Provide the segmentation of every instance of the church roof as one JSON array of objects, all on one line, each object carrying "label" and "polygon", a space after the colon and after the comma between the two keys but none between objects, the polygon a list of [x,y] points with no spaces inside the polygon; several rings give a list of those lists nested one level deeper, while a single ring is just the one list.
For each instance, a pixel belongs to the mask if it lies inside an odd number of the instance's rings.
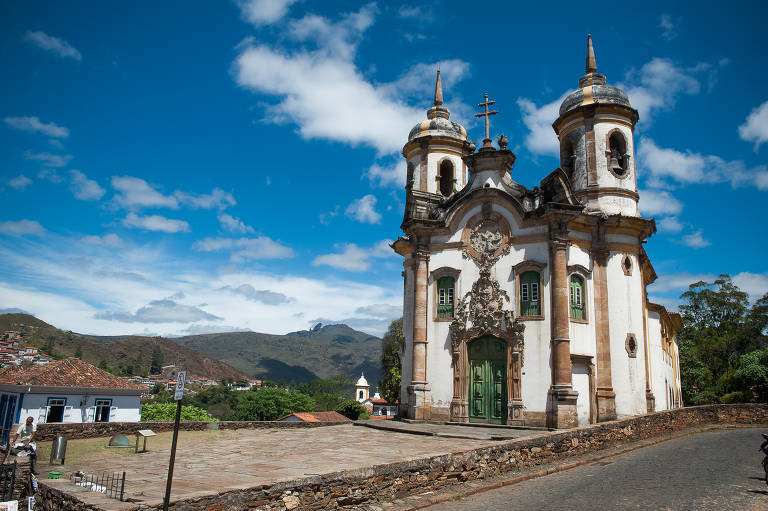
[{"label": "church roof", "polygon": [[434,98],[434,106],[427,111],[427,120],[418,123],[410,132],[408,138],[409,142],[417,138],[425,136],[437,136],[447,138],[453,138],[460,141],[465,141],[467,138],[465,128],[460,124],[450,120],[450,111],[443,104],[442,87],[440,73],[438,69],[437,74]]},{"label": "church roof", "polygon": [[358,380],[356,384],[357,387],[363,386],[364,387],[369,387],[369,385],[363,374],[361,372],[361,376]]}]

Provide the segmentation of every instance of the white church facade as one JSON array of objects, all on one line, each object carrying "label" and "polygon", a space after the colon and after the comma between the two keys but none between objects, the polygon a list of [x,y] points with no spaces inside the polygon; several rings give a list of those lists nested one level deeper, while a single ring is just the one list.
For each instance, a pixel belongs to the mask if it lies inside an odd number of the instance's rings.
[{"label": "white church facade", "polygon": [[495,148],[489,137],[488,121],[494,101],[483,101],[486,134],[479,151],[443,105],[439,70],[433,107],[428,110],[427,119],[413,128],[402,151],[407,163],[406,206],[402,229],[404,233],[392,246],[404,259],[404,339],[399,416],[416,420],[569,427],[681,406],[676,334],[680,317],[647,300],[646,288],[656,277],[642,244],[656,232],[655,222],[639,214],[633,131],[639,116],[624,92],[606,84],[606,77],[597,72],[592,41],[588,39],[586,74],[579,81],[579,88],[564,99],[553,127],[560,143],[561,165],[530,190],[512,180],[515,158],[502,134]]}]

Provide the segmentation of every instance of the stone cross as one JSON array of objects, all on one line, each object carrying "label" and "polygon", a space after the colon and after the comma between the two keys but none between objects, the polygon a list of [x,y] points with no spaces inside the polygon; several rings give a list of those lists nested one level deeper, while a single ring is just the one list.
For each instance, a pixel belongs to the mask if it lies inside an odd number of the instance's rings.
[{"label": "stone cross", "polygon": [[485,117],[485,137],[483,141],[483,147],[492,147],[491,142],[489,135],[489,116],[494,115],[499,112],[495,110],[489,111],[489,106],[495,104],[495,101],[489,101],[487,92],[484,96],[484,102],[479,104],[478,103],[478,107],[484,107],[485,111],[483,113],[475,114],[476,117]]}]

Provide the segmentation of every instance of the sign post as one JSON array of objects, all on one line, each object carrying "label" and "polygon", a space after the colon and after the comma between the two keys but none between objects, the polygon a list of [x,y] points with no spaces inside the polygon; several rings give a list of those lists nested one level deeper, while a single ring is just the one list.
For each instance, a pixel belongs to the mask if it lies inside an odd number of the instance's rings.
[{"label": "sign post", "polygon": [[177,403],[172,442],[169,466],[166,489],[165,496],[163,502],[163,511],[168,511],[173,474],[178,435],[182,405],[183,392],[186,379],[186,371],[179,371],[177,379],[174,399]]}]

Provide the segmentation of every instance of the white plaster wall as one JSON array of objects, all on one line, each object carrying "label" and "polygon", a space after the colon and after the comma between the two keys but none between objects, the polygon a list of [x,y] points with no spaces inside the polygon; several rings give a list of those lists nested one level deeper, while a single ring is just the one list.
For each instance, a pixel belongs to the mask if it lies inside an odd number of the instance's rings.
[{"label": "white plaster wall", "polygon": [[[600,122],[600,118],[594,125],[595,141],[596,164],[598,179],[598,185],[602,188],[617,188],[637,192],[635,168],[633,133],[629,127],[612,122]],[[627,146],[627,154],[629,154],[629,168],[625,178],[617,178],[608,169],[608,160],[605,154],[608,149],[606,135],[614,129],[619,129],[625,138]],[[598,200],[601,209],[609,214],[622,214],[630,216],[638,216],[637,203],[633,199],[617,196],[601,196]]]},{"label": "white plaster wall", "polygon": [[[607,262],[608,306],[609,311],[612,382],[616,397],[616,412],[619,417],[640,414],[646,412],[645,391],[645,372],[643,343],[643,288],[636,255],[630,255],[633,266],[632,275],[628,276],[624,274],[621,264],[625,252],[611,252]],[[627,333],[633,333],[638,344],[636,357],[629,357],[625,347]]]},{"label": "white plaster wall", "polygon": [[623,196],[606,194],[598,196],[598,204],[601,210],[607,214],[611,215],[620,214],[627,216],[639,216],[637,203],[634,199]]},{"label": "white plaster wall", "polygon": [[[95,399],[112,399],[112,409],[110,413],[109,422],[138,422],[140,418],[140,396],[113,396],[105,395],[101,396],[85,395],[45,394],[25,394],[22,405],[20,420],[24,421],[27,416],[33,416],[36,423],[44,423],[46,413],[41,411],[47,407],[48,397],[67,399],[65,406],[72,406],[68,417],[64,417],[64,422],[78,423],[87,422],[87,408],[95,405]],[[81,400],[85,403],[81,407]]]},{"label": "white plaster wall", "polygon": [[577,363],[572,366],[572,385],[574,390],[578,392],[577,403],[578,426],[590,424],[590,400],[589,377],[586,365],[582,363]]},{"label": "white plaster wall", "polygon": [[407,168],[409,164],[413,166],[413,184],[412,186],[414,190],[419,190],[421,181],[420,174],[420,168],[421,156],[419,152],[417,152],[406,162],[406,184],[407,182]]},{"label": "white plaster wall", "polygon": [[454,169],[454,178],[456,179],[455,190],[461,190],[466,184],[463,179],[463,162],[459,156],[442,152],[437,147],[431,147],[427,157],[427,191],[431,193],[439,193],[439,182],[436,178],[438,174],[438,164],[445,159],[449,160],[453,163]]},{"label": "white plaster wall", "polygon": [[654,395],[657,411],[674,408],[674,396],[670,397],[670,390],[679,394],[680,385],[679,378],[675,373],[673,356],[678,358],[677,344],[673,342],[674,355],[670,356],[664,351],[661,330],[661,321],[659,313],[652,311],[648,311],[649,349],[650,353],[649,360],[651,364],[651,389]]},{"label": "white plaster wall", "polygon": [[[583,323],[574,321],[569,321],[569,336],[571,344],[571,353],[576,354],[588,355],[594,357],[596,352],[596,338],[594,318],[595,303],[594,300],[594,284],[591,272],[585,275],[586,297],[586,315],[587,323]],[[569,245],[567,251],[567,263],[569,266],[577,264],[583,266],[589,270],[592,270],[592,266],[590,254],[586,250],[574,245]],[[570,286],[570,277],[571,273],[569,271],[568,282],[568,286]],[[570,300],[568,314],[570,315]]]}]

